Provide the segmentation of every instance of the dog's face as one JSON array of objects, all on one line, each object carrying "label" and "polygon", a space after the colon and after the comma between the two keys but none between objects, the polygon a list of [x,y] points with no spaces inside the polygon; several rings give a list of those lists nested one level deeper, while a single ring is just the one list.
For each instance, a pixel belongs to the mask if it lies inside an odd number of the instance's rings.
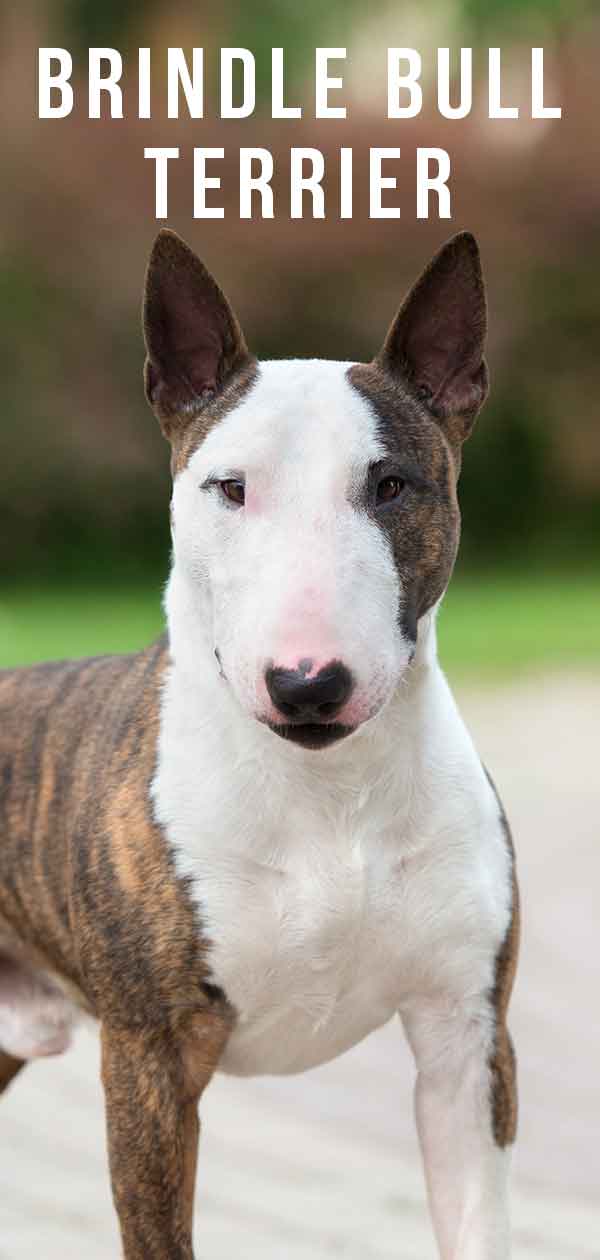
[{"label": "dog's face", "polygon": [[322,748],[351,733],[377,713],[394,692],[415,651],[419,621],[441,596],[450,577],[458,543],[459,523],[456,488],[461,445],[486,394],[487,376],[483,355],[485,300],[476,245],[470,236],[458,236],[442,250],[410,294],[392,326],[379,356],[369,365],[314,360],[257,363],[248,352],[237,321],[220,290],[192,252],[171,232],[160,232],[149,263],[144,316],[147,350],[146,389],[173,449],[173,545],[182,617],[187,618],[190,634],[209,639],[217,668],[247,713],[303,747]]}]

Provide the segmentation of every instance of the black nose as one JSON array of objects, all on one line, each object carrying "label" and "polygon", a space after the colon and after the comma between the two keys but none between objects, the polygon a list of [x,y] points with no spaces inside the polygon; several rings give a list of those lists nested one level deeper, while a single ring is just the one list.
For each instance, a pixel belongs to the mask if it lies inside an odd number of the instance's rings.
[{"label": "black nose", "polygon": [[266,672],[266,685],[274,706],[291,722],[323,722],[333,719],[350,696],[353,688],[353,681],[349,670],[342,663],[333,661],[312,677],[307,677],[305,669],[293,670],[271,667]]}]

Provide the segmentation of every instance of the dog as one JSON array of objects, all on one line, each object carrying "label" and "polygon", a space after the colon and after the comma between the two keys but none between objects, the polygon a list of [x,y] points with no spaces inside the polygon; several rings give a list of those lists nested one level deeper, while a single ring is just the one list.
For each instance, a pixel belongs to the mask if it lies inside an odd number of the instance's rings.
[{"label": "dog", "polygon": [[44,664],[0,674],[0,1091],[30,1060],[66,1050],[78,1012],[89,1011],[100,1023],[110,1174],[126,1260],[191,1260],[199,1098],[217,1068],[237,1075],[299,1072],[335,1057],[399,1013],[416,1063],[416,1119],[441,1260],[505,1260],[510,1251],[506,1177],[517,1114],[515,1058],[505,1018],[517,960],[519,917],[513,846],[503,808],[471,742],[436,658],[436,613],[451,576],[461,527],[456,489],[463,445],[487,393],[485,292],[477,243],[465,232],[445,244],[406,297],[377,356],[368,364],[314,360],[256,362],[223,292],[190,248],[173,231],[161,230],[150,255],[144,299],[145,393],[172,447],[172,562],[165,602],[168,632],[139,654]]}]

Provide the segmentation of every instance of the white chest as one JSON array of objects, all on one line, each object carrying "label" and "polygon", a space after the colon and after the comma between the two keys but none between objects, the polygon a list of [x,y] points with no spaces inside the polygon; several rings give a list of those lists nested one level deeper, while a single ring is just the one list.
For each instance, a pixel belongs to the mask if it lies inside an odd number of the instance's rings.
[{"label": "white chest", "polygon": [[303,829],[298,819],[276,847],[264,856],[225,854],[222,860],[196,870],[196,888],[211,946],[210,957],[214,979],[225,991],[238,1012],[238,1021],[223,1060],[224,1069],[239,1073],[297,1071],[331,1058],[389,1019],[398,1006],[401,908],[404,894],[401,858],[365,835],[321,833],[307,820]]},{"label": "white chest", "polygon": [[157,816],[175,853],[178,871],[190,879],[214,983],[224,990],[238,1017],[220,1066],[240,1075],[297,1072],[337,1056],[432,988],[446,990],[452,1001],[492,983],[493,941],[502,939],[508,901],[507,858],[492,794],[469,743],[464,742],[459,766],[455,749],[461,745],[461,728],[455,724],[447,768],[434,760],[396,757],[390,774],[388,740],[376,775],[367,761],[354,765],[353,756],[316,771],[297,758],[278,764],[264,756],[265,741],[249,747],[217,740],[208,728],[193,727],[183,703],[170,704],[167,691],[153,792]]}]

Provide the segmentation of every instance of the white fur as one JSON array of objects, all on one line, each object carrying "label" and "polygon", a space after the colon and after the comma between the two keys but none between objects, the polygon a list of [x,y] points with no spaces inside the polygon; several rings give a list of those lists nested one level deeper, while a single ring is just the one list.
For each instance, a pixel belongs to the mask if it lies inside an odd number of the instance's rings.
[{"label": "white fur", "polygon": [[[164,686],[158,765],[153,787],[156,814],[177,854],[178,871],[191,877],[200,931],[210,939],[211,975],[237,1010],[237,1021],[220,1066],[238,1074],[295,1072],[332,1058],[400,1011],[419,1068],[418,1113],[434,1217],[443,1260],[504,1260],[508,1247],[503,1196],[505,1154],[495,1149],[490,1132],[488,1062],[492,1031],[489,998],[495,959],[510,918],[510,862],[494,796],[436,660],[434,611],[422,619],[414,663],[398,629],[396,610],[402,591],[391,552],[376,525],[347,500],[380,450],[371,409],[347,383],[344,364],[282,363],[263,365],[258,383],[237,409],[218,424],[176,481],[174,492],[174,563],[166,600],[173,660]],[[289,665],[300,656],[343,659],[357,680],[356,733],[325,751],[307,751],[285,742],[257,720],[267,711],[262,676],[266,660]],[[211,475],[246,474],[250,510],[234,510],[199,486]],[[226,679],[219,675],[213,648],[218,646]]]},{"label": "white fur", "polygon": [[[175,481],[172,509],[175,560],[168,592],[167,608],[172,648],[179,669],[192,678],[199,672],[199,652],[219,650],[224,672],[242,708],[253,717],[274,717],[264,682],[265,664],[292,667],[301,659],[312,658],[322,664],[340,658],[351,668],[358,684],[341,721],[350,714],[352,723],[372,715],[390,695],[410,657],[413,646],[404,642],[398,628],[399,580],[390,549],[376,524],[348,500],[353,490],[359,495],[366,468],[384,454],[368,408],[346,379],[347,364],[308,361],[263,363],[258,383],[234,411],[216,426]],[[218,491],[200,489],[209,476],[225,477],[244,471],[247,484],[246,507],[241,511],[227,505]]]},{"label": "white fur", "polygon": [[448,1001],[472,1001],[478,1012],[493,980],[494,959],[508,921],[508,859],[493,796],[436,665],[414,664],[410,679],[381,717],[340,745],[324,752],[303,752],[262,727],[238,718],[224,683],[214,671],[194,688],[172,668],[165,687],[159,765],[155,788],[158,816],[176,846],[180,872],[193,875],[201,925],[211,940],[212,973],[240,1014],[222,1065],[238,1073],[298,1071],[336,1055],[401,1010],[442,990]]},{"label": "white fur", "polygon": [[6,959],[0,960],[0,1049],[16,1058],[31,1059],[60,1053],[67,1049],[71,1041],[72,1028],[77,1018],[77,1010],[54,978],[31,969],[26,965]]}]

